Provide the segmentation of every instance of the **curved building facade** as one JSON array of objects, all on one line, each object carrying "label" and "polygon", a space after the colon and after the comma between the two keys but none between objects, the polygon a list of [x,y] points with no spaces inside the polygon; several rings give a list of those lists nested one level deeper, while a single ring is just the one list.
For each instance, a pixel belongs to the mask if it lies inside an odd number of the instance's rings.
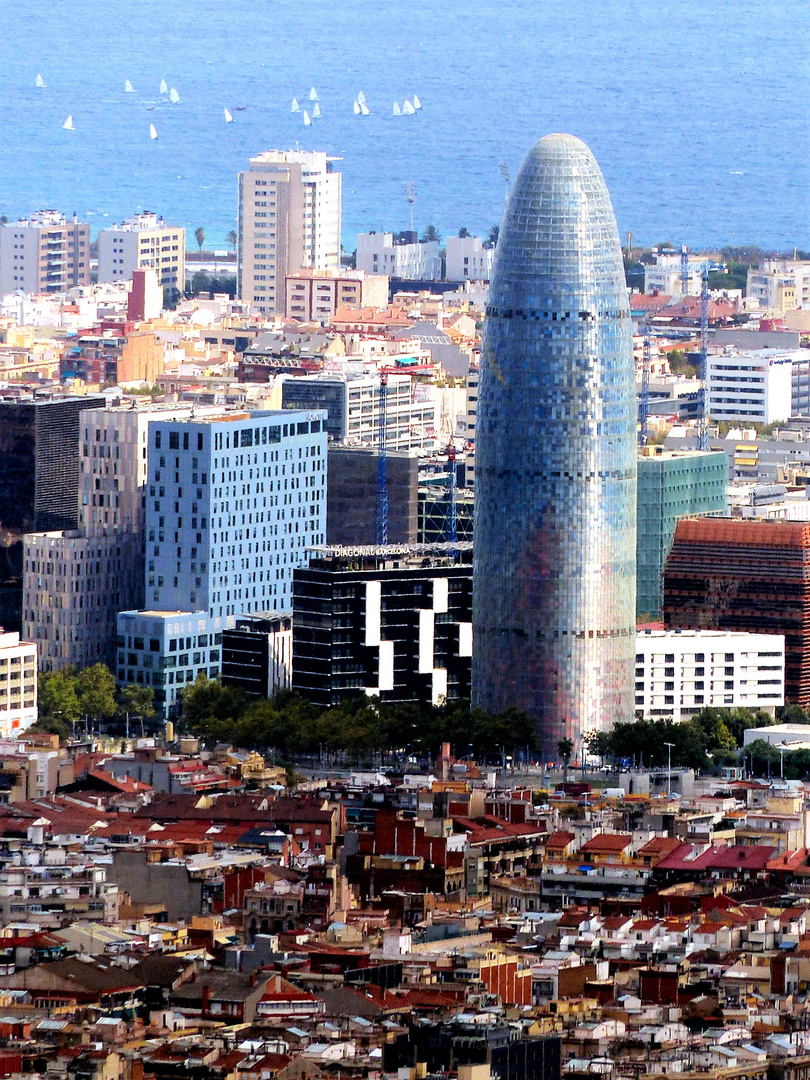
[{"label": "curved building facade", "polygon": [[476,432],[476,484],[473,613],[473,703],[495,713],[516,705],[537,718],[540,745],[545,756],[556,758],[558,740],[570,737],[579,756],[584,735],[634,716],[636,501],[636,398],[630,315],[617,227],[607,188],[594,156],[581,140],[556,133],[539,140],[528,154],[515,181],[500,234],[484,332]]}]

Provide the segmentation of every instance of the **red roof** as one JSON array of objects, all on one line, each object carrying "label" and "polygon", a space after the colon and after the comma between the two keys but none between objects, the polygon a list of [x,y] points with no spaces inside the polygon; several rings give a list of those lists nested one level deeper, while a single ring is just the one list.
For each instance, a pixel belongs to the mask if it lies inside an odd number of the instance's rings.
[{"label": "red roof", "polygon": [[565,831],[556,831],[551,834],[546,842],[546,850],[562,850],[575,840],[575,834]]},{"label": "red roof", "polygon": [[583,845],[579,852],[585,854],[621,853],[628,847],[632,839],[630,834],[620,834],[602,833],[593,837]]}]

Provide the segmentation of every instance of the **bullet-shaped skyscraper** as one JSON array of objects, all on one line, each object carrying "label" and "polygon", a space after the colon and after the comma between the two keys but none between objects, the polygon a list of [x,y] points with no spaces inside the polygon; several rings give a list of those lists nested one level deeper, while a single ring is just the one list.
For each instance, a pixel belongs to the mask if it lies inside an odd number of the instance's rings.
[{"label": "bullet-shaped skyscraper", "polygon": [[515,705],[537,717],[540,748],[547,757],[556,758],[559,739],[570,738],[578,757],[586,734],[632,717],[635,620],[636,475],[636,399],[630,316],[618,231],[606,184],[592,152],[571,135],[551,134],[538,141],[527,156],[514,183],[500,233],[484,332],[476,433],[476,491],[473,610],[473,702],[494,713]]}]

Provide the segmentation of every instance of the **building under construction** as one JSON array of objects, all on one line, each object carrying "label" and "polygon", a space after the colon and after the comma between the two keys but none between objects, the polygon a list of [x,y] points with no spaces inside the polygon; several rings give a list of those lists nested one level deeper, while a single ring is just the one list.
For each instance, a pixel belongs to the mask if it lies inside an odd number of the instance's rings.
[{"label": "building under construction", "polygon": [[[810,706],[810,523],[769,520],[740,520],[727,518],[689,519],[678,521],[664,576],[664,618],[667,629],[717,629],[785,635],[785,700]],[[725,668],[725,685],[731,701],[737,675],[732,665]]]}]

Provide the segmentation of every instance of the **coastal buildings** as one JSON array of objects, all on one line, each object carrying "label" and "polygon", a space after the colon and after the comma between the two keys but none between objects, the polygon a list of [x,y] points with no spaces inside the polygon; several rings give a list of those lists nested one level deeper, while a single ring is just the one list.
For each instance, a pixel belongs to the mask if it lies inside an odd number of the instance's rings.
[{"label": "coastal buildings", "polygon": [[0,626],[0,739],[10,739],[20,735],[38,719],[37,704],[37,644],[20,640],[19,633],[4,632]]},{"label": "coastal buildings", "polygon": [[415,232],[396,237],[390,232],[372,232],[357,234],[356,262],[357,269],[372,275],[386,275],[391,278],[410,280],[439,281],[442,276],[440,245],[438,241],[419,241]]},{"label": "coastal buildings", "polygon": [[449,281],[490,281],[496,252],[493,244],[485,245],[480,237],[460,237],[448,236],[446,240],[446,256],[445,279]]},{"label": "coastal buildings", "polygon": [[31,215],[29,219],[0,225],[0,295],[13,293],[38,294],[64,293],[74,286],[90,284],[90,226],[74,217],[69,221],[58,211],[46,210]]},{"label": "coastal buildings", "polygon": [[[656,294],[664,296],[683,295],[682,261],[681,252],[654,249],[653,256],[654,262],[644,266],[644,294]],[[685,295],[700,296],[702,284],[702,274],[707,258],[693,256],[687,257],[688,273],[688,287]]]},{"label": "coastal buildings", "polygon": [[539,141],[529,153],[514,184],[501,231],[484,332],[476,426],[473,702],[493,713],[514,705],[536,716],[541,754],[554,756],[558,740],[569,737],[577,748],[587,733],[632,714],[635,623],[636,409],[630,318],[618,234],[608,192],[597,163],[586,146],[570,135],[551,135]]},{"label": "coastal buildings", "polygon": [[781,314],[797,308],[807,308],[810,304],[810,260],[784,259],[764,259],[757,267],[749,267],[747,277],[746,296],[758,300],[762,308]]},{"label": "coastal buildings", "polygon": [[729,347],[720,355],[709,355],[707,362],[707,406],[710,416],[716,420],[765,424],[788,421],[793,413],[793,354],[769,349],[741,352]]},{"label": "coastal buildings", "polygon": [[647,630],[636,635],[635,710],[638,717],[681,721],[695,715],[705,708],[764,710],[774,716],[776,708],[784,704],[785,643],[783,635],[711,630]]},{"label": "coastal buildings", "polygon": [[472,577],[468,544],[453,550],[450,545],[326,548],[310,552],[309,565],[295,570],[293,597],[293,689],[325,709],[359,693],[379,697],[384,701],[415,701],[424,705],[469,698],[472,645],[471,600]]},{"label": "coastal buildings", "polygon": [[181,291],[185,288],[185,261],[186,239],[184,228],[166,224],[160,216],[148,211],[136,215],[120,224],[98,231],[98,282],[130,281],[136,269],[154,268],[160,286]]},{"label": "coastal buildings", "polygon": [[677,525],[672,548],[667,560],[664,579],[664,618],[667,629],[712,629],[783,635],[785,640],[785,700],[810,706],[810,524],[803,522],[714,518],[681,520]]},{"label": "coastal buildings", "polygon": [[636,609],[637,617],[648,620],[659,619],[663,597],[663,572],[678,519],[701,514],[725,514],[727,510],[728,458],[723,451],[671,451],[659,446],[648,446],[639,451],[638,464],[637,534],[637,580]]},{"label": "coastal buildings", "polygon": [[270,150],[251,159],[248,169],[239,175],[238,249],[238,296],[262,314],[284,314],[287,276],[305,268],[317,271],[339,271],[340,263],[342,176],[334,168],[334,160],[321,152]]},{"label": "coastal buildings", "polygon": [[366,307],[385,308],[388,302],[389,278],[380,274],[366,274],[361,271],[334,271],[303,269],[287,275],[284,312],[288,317],[301,322],[329,323],[341,306],[356,308]]}]

